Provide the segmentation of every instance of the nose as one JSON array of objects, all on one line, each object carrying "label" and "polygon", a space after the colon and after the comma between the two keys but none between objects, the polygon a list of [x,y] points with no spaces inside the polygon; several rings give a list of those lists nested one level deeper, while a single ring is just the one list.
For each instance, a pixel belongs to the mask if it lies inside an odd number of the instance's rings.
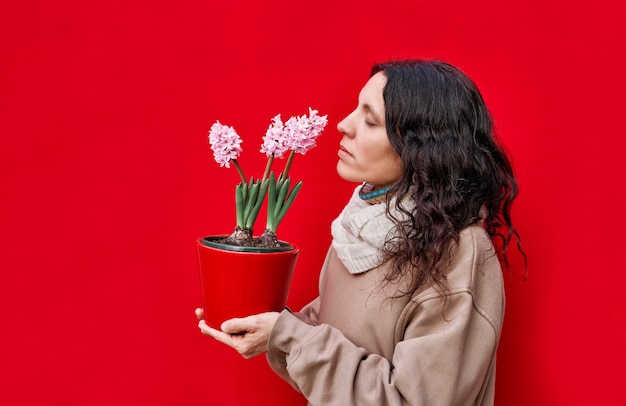
[{"label": "nose", "polygon": [[352,133],[352,127],[350,123],[350,118],[352,114],[349,114],[349,115],[343,118],[337,125],[337,129],[341,134],[350,136]]}]

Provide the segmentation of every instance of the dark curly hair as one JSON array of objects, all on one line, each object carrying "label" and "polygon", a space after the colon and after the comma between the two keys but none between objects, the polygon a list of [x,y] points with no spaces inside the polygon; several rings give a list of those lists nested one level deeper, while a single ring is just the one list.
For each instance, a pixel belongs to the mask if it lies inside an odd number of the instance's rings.
[{"label": "dark curly hair", "polygon": [[[445,291],[445,276],[442,272],[462,229],[481,220],[482,214],[486,231],[492,240],[501,263],[508,269],[507,249],[514,237],[521,255],[526,259],[519,243],[519,236],[511,221],[511,206],[518,193],[518,188],[507,153],[496,139],[492,118],[476,85],[461,71],[448,63],[437,61],[408,60],[373,65],[371,76],[381,71],[388,79],[383,91],[386,128],[390,143],[402,159],[402,178],[393,185],[387,199],[387,213],[396,224],[396,237],[389,239],[383,250],[385,259],[391,261],[392,266],[387,278],[388,283],[410,272],[411,287],[405,294],[411,294],[429,281]],[[393,215],[389,208],[391,197],[395,197],[400,211],[406,216],[402,219]]]}]

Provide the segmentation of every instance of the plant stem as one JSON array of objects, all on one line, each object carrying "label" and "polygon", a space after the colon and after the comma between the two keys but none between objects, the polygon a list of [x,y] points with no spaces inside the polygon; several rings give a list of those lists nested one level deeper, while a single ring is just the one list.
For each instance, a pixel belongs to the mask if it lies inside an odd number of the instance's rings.
[{"label": "plant stem", "polygon": [[291,150],[290,154],[287,160],[283,173],[283,179],[287,179],[288,175],[293,159],[295,155],[295,151],[293,150]]},{"label": "plant stem", "polygon": [[234,165],[241,179],[243,184],[245,184],[247,183],[247,179],[245,176],[243,171],[238,163],[236,159],[233,159],[232,162]]},{"label": "plant stem", "polygon": [[264,181],[268,178],[270,171],[274,158],[274,156],[273,155],[268,158],[268,159],[264,173],[261,181],[263,182]]}]

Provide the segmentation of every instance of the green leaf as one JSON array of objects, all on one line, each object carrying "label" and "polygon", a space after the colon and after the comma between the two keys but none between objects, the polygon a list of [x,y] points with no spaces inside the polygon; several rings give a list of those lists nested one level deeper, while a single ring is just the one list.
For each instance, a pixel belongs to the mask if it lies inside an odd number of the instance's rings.
[{"label": "green leaf", "polygon": [[290,184],[290,178],[287,178],[282,185],[280,189],[279,194],[277,198],[277,203],[273,213],[275,218],[279,214],[282,209],[284,205],[285,199],[289,190]]},{"label": "green leaf", "polygon": [[241,183],[235,188],[236,208],[236,222],[238,226],[243,227],[244,225],[244,217],[243,219],[244,211],[245,199],[244,197],[246,193],[247,189],[246,185]]},{"label": "green leaf", "polygon": [[247,227],[252,228],[260,210],[262,204],[268,188],[269,180],[262,181],[262,184],[260,180],[255,186],[259,187],[260,185],[260,190],[256,199],[254,206],[251,211],[247,221]]},{"label": "green leaf", "polygon": [[247,184],[241,183],[239,185],[241,189],[241,196],[244,206],[247,199],[247,197],[249,188]]},{"label": "green leaf", "polygon": [[269,185],[268,204],[266,228],[272,229],[274,222],[274,215],[276,203],[276,198],[275,200],[276,192],[276,180],[275,176],[273,172],[271,172],[269,178]]},{"label": "green leaf", "polygon": [[[281,211],[275,220],[275,229],[277,228],[295,199],[300,190],[302,186],[302,180],[294,186],[286,200],[286,201],[281,210]],[[277,230],[273,229],[274,233]]]},{"label": "green leaf", "polygon": [[256,183],[252,185],[250,190],[249,197],[246,202],[245,206],[244,215],[244,222],[247,228],[248,220],[248,219],[252,210],[254,202],[255,201],[259,191],[259,185],[260,184]]}]

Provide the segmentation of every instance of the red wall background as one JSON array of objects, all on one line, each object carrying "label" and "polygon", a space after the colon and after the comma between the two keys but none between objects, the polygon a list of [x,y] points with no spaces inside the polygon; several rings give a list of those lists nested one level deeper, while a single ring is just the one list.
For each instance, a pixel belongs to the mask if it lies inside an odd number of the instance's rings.
[{"label": "red wall background", "polygon": [[330,239],[329,226],[354,187],[340,180],[334,170],[339,137],[335,124],[352,109],[372,63],[390,58],[441,58],[459,66],[477,82],[493,112],[502,138],[513,156],[522,189],[514,214],[529,260],[529,279],[524,283],[515,275],[507,277],[507,313],[499,355],[497,397],[498,405],[626,404],[623,386],[626,332],[625,269],[621,255],[625,223],[624,162],[625,55],[623,46],[625,2],[601,0],[592,3],[530,0],[521,2],[447,0],[321,1],[307,4],[283,0],[46,1],[24,0],[0,4],[0,331],[0,403],[7,405],[111,405],[306,404],[299,395],[272,374],[263,357],[248,361],[198,333],[193,310],[200,302],[194,240],[203,235],[229,232],[234,224],[233,191],[237,173],[215,165],[207,146],[207,131],[216,118],[235,127],[244,138],[242,164],[249,172],[263,169],[260,140],[274,114],[303,114],[311,105],[331,121],[315,150],[296,160],[292,173],[306,184],[279,232],[281,238],[300,244],[302,251],[289,299],[290,307],[298,308],[316,296],[318,270]]}]

